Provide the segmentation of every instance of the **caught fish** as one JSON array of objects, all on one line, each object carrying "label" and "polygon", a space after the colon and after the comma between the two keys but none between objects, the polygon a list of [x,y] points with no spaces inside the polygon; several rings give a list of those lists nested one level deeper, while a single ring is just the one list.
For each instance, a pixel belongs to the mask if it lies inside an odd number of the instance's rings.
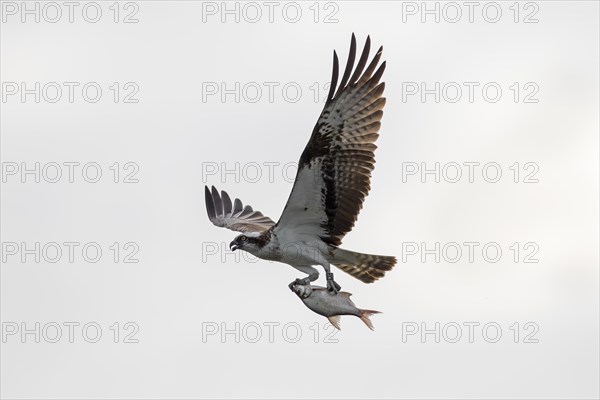
[{"label": "caught fish", "polygon": [[359,317],[365,323],[369,329],[374,330],[373,325],[369,317],[374,314],[380,313],[379,311],[358,309],[349,297],[353,294],[346,292],[339,292],[335,295],[324,287],[314,286],[308,285],[293,285],[292,289],[295,293],[309,309],[318,314],[325,316],[334,327],[340,330],[340,315],[351,315]]}]

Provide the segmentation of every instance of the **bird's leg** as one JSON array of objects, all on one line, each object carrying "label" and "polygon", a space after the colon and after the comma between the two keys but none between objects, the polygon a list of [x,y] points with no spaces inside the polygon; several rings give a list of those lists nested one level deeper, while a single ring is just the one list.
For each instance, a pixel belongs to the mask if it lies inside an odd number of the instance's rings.
[{"label": "bird's leg", "polygon": [[293,291],[293,287],[296,285],[307,285],[314,281],[318,279],[319,273],[315,272],[304,278],[298,278],[296,279],[287,286]]},{"label": "bird's leg", "polygon": [[333,273],[329,272],[326,273],[327,288],[329,291],[335,294],[341,289],[341,287],[338,283],[334,281],[333,277]]},{"label": "bird's leg", "polygon": [[333,274],[330,270],[330,265],[328,262],[324,262],[322,265],[326,272],[326,275],[327,289],[331,292],[335,294],[341,289],[340,285],[334,281],[334,277]]}]

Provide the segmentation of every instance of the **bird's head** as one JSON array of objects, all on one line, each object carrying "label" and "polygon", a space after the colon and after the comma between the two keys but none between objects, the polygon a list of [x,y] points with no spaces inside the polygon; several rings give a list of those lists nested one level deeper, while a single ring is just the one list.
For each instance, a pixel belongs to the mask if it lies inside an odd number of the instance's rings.
[{"label": "bird's head", "polygon": [[247,232],[237,236],[230,244],[230,250],[233,251],[240,249],[252,253],[257,250],[261,247],[261,242],[259,238],[260,234],[259,232]]}]

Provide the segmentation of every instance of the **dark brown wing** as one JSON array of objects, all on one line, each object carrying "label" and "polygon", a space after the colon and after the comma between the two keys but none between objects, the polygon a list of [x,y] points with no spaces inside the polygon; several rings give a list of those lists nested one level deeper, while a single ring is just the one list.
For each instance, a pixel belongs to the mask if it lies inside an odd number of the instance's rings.
[{"label": "dark brown wing", "polygon": [[370,189],[370,179],[375,161],[374,156],[385,100],[382,96],[385,84],[379,82],[385,69],[385,62],[378,66],[383,48],[379,49],[365,71],[370,51],[370,37],[367,40],[355,69],[356,41],[353,33],[348,61],[338,87],[338,58],[334,51],[332,82],[327,101],[299,162],[297,176],[287,204],[275,229],[280,230],[293,229],[304,235],[318,234],[325,242],[338,246],[344,236],[352,229],[365,199]]}]

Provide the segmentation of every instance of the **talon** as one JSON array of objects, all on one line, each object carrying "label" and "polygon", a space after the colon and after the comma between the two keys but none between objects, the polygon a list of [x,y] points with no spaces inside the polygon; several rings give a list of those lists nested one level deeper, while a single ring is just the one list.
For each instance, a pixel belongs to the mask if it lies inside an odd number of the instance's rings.
[{"label": "talon", "polygon": [[331,293],[337,294],[341,287],[338,283],[334,281],[333,277],[333,273],[327,273],[326,275],[327,283],[327,287],[328,291],[333,292]]},{"label": "talon", "polygon": [[306,278],[300,279],[301,278],[297,278],[287,286],[293,291],[294,286],[299,285],[306,285],[310,284],[310,279]]},{"label": "talon", "polygon": [[333,294],[337,294],[339,289],[338,289],[332,284],[328,283],[327,288],[329,292]]},{"label": "talon", "polygon": [[328,280],[327,283],[327,287],[328,291],[334,294],[337,294],[338,292],[341,288],[342,287],[333,280]]}]

